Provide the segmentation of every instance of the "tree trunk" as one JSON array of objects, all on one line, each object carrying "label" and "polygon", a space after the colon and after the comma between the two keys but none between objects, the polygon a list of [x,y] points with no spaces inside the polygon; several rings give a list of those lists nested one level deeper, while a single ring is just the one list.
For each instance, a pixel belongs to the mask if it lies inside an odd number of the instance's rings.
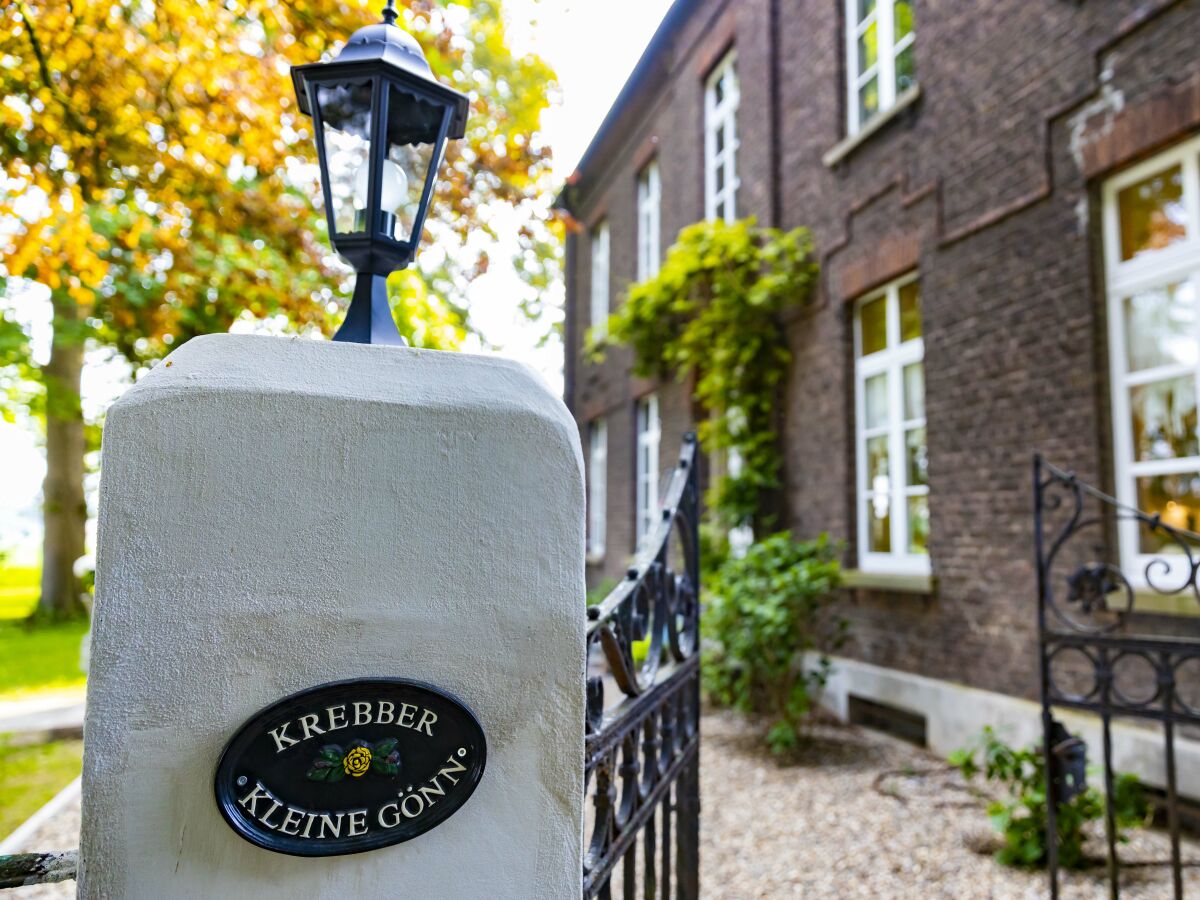
[{"label": "tree trunk", "polygon": [[54,330],[50,360],[43,370],[46,393],[46,453],[47,467],[43,490],[44,513],[43,562],[40,600],[35,614],[38,618],[60,620],[83,614],[81,587],[73,566],[84,553],[87,510],[84,485],[85,436],[80,397],[84,347],[80,333],[79,310],[69,298],[53,296]]}]

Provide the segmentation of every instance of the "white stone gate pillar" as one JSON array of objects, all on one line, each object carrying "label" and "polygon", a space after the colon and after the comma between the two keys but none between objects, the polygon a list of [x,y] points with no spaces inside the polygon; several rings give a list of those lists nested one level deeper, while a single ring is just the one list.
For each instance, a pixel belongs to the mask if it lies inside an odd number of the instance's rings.
[{"label": "white stone gate pillar", "polygon": [[[104,438],[95,624],[86,722],[80,896],[90,898],[266,897],[560,898],[580,891],[584,720],[584,514],[581,454],[575,425],[563,404],[520,364],[468,355],[278,338],[223,335],[192,339],[129,391],[109,412]],[[308,857],[272,852],[243,839],[221,815],[213,782],[224,747],[254,715],[291,694],[336,680],[410,678],[454,695],[477,718],[486,741],[486,765],[474,793],[448,819],[403,843],[351,855]],[[346,847],[402,818],[397,807],[340,799],[390,787],[395,801],[428,786],[457,790],[419,755],[448,720],[420,720],[418,709],[367,699],[366,706],[322,702],[304,731],[301,710],[245,732],[272,761],[249,781],[267,782],[259,799],[236,767],[237,801],[254,827],[303,839],[334,841],[334,811]],[[300,804],[286,773],[269,768],[299,751],[330,782],[294,788],[328,798]],[[348,748],[366,745],[380,765],[397,739],[398,778],[383,765],[356,774]],[[264,745],[270,727],[284,740]]]}]

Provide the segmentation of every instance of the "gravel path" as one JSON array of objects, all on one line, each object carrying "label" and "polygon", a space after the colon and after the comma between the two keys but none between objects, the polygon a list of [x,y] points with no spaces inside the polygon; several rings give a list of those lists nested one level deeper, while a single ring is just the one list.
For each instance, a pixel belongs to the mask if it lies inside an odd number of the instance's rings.
[{"label": "gravel path", "polygon": [[[942,770],[940,759],[901,742],[862,729],[844,726],[816,726],[811,745],[796,765],[783,767],[762,750],[742,719],[730,713],[706,714],[702,724],[702,895],[708,900],[748,900],[752,898],[1044,898],[1049,894],[1045,875],[1003,868],[989,856],[995,842],[985,815],[966,793],[959,777],[945,773],[916,777],[881,772]],[[1159,898],[1171,896],[1167,867],[1128,871],[1122,878],[1122,898]],[[1169,859],[1169,842],[1159,833],[1141,832],[1120,849],[1122,860]],[[1093,875],[1065,875],[1062,898],[1095,898],[1108,896],[1102,871]],[[1200,869],[1186,869],[1185,894],[1200,896]],[[1200,846],[1185,842],[1184,859],[1200,859]]]},{"label": "gravel path", "polygon": [[[942,768],[938,758],[890,738],[854,727],[817,726],[810,746],[797,765],[782,766],[762,750],[743,719],[728,713],[709,713],[702,723],[702,894],[705,900],[752,900],[756,898],[956,898],[1044,898],[1048,894],[1044,875],[1002,868],[989,857],[994,840],[983,812],[969,799],[956,775],[903,775]],[[79,809],[75,803],[45,825],[29,842],[29,850],[70,849],[78,843]],[[1171,896],[1166,867],[1130,870],[1123,878],[1122,898],[1158,898]],[[1120,851],[1125,860],[1169,859],[1168,843],[1160,833],[1140,832]],[[1066,875],[1063,898],[1098,898],[1108,895],[1102,872],[1088,875]],[[74,882],[12,890],[4,900],[63,900],[74,896]],[[1188,868],[1186,895],[1200,897],[1200,868]],[[1200,860],[1200,845],[1185,841],[1185,859]]]}]

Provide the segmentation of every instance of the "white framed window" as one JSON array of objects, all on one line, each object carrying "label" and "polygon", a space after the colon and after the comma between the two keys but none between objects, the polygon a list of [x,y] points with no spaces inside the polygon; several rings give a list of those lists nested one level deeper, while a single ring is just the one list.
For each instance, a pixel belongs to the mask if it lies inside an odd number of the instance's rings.
[{"label": "white framed window", "polygon": [[930,571],[927,542],[929,528],[926,427],[924,401],[923,349],[919,284],[914,274],[861,298],[855,306],[855,375],[858,539],[861,570],[924,575]]},{"label": "white framed window", "polygon": [[590,241],[591,247],[591,283],[590,306],[590,324],[594,336],[603,337],[607,332],[607,325],[610,309],[610,231],[607,221],[602,221],[592,229]]},{"label": "white framed window", "polygon": [[639,175],[637,185],[637,280],[642,281],[657,274],[659,270],[661,259],[660,241],[661,221],[661,183],[659,166],[656,159],[645,166]]},{"label": "white framed window", "polygon": [[736,121],[740,95],[736,66],[736,53],[731,50],[713,70],[706,81],[705,98],[705,185],[706,219],[736,220],[736,197],[739,184],[736,163],[738,144]]},{"label": "white framed window", "polygon": [[[1161,516],[1164,524],[1200,531],[1200,445],[1197,434],[1197,398],[1200,394],[1200,140],[1198,136],[1109,179],[1103,187],[1103,232],[1110,353],[1116,495],[1121,502]],[[1178,546],[1132,521],[1120,521],[1118,535],[1122,561],[1132,574],[1144,578],[1147,565],[1156,558],[1166,564],[1154,580],[1160,584],[1188,575],[1187,560]]]},{"label": "white framed window", "polygon": [[602,559],[605,554],[606,540],[607,470],[607,420],[602,417],[592,421],[589,425],[588,441],[589,449],[587,474],[588,478],[587,502],[588,510],[588,530],[587,549],[588,555],[593,561]]},{"label": "white framed window", "polygon": [[855,134],[874,117],[892,107],[900,94],[916,84],[913,0],[846,0],[846,21],[849,133]]},{"label": "white framed window", "polygon": [[636,402],[636,537],[638,544],[655,529],[659,516],[659,456],[661,437],[661,426],[657,394],[650,394]]}]

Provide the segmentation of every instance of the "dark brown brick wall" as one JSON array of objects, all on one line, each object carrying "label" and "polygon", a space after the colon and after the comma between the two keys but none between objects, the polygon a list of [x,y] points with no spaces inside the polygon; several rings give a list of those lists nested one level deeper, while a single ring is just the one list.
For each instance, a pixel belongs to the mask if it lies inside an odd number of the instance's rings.
[{"label": "dark brown brick wall", "polygon": [[[767,0],[731,3],[726,0],[705,0],[674,41],[671,78],[661,89],[646,117],[629,130],[620,154],[597,168],[582,185],[574,213],[587,230],[604,218],[610,225],[610,279],[613,309],[636,274],[636,186],[638,173],[650,158],[658,157],[662,179],[661,242],[664,254],[682,228],[703,218],[703,93],[705,77],[729,48],[737,46],[742,101],[738,118],[740,187],[738,197],[739,214],[770,217],[770,106],[766,93],[769,71]],[[589,326],[590,248],[587,231],[573,237],[566,256],[576,287],[568,301],[568,354],[573,356],[572,390],[567,399],[586,439],[587,422],[600,415],[609,416],[608,516],[609,530],[604,561],[588,567],[591,587],[624,574],[635,549],[634,497],[634,420],[636,399],[651,390],[659,390],[663,433],[659,470],[665,477],[677,459],[682,434],[691,427],[688,395],[682,384],[657,385],[630,377],[630,354],[617,349],[599,366],[579,358],[584,333]]]},{"label": "dark brown brick wall", "polygon": [[[676,41],[672,78],[662,85],[654,108],[629,134],[628,153],[583,172],[575,212],[585,220],[606,208],[613,231],[614,303],[634,272],[634,151],[656,135],[664,188],[664,247],[681,226],[702,217],[702,64],[732,39],[738,48],[742,87],[740,212],[769,220],[775,191],[783,227],[811,227],[823,270],[817,298],[788,318],[787,335],[795,357],[786,392],[787,495],[792,528],[803,536],[826,530],[848,542],[847,565],[856,564],[850,302],[865,291],[915,266],[922,282],[934,591],[927,595],[847,591],[854,626],[851,655],[874,663],[1026,696],[1036,690],[1030,465],[1034,450],[1104,486],[1111,484],[1103,276],[1097,234],[1099,178],[1200,128],[1199,0],[957,3],[925,0],[916,7],[919,99],[830,168],[821,158],[844,137],[844,58],[840,0],[773,0],[778,3],[778,134],[771,133],[769,0],[712,0],[701,3]],[[581,422],[598,409],[633,409],[627,357],[618,355],[601,368],[580,364],[570,402]],[[677,387],[664,408],[664,463],[674,456],[686,419],[685,397]],[[577,286],[567,315],[586,315],[588,257],[585,250],[567,255]],[[610,423],[609,521],[617,528],[618,459],[617,429]],[[779,184],[772,184],[771,141],[779,146]],[[619,570],[611,539],[608,570]]]}]

